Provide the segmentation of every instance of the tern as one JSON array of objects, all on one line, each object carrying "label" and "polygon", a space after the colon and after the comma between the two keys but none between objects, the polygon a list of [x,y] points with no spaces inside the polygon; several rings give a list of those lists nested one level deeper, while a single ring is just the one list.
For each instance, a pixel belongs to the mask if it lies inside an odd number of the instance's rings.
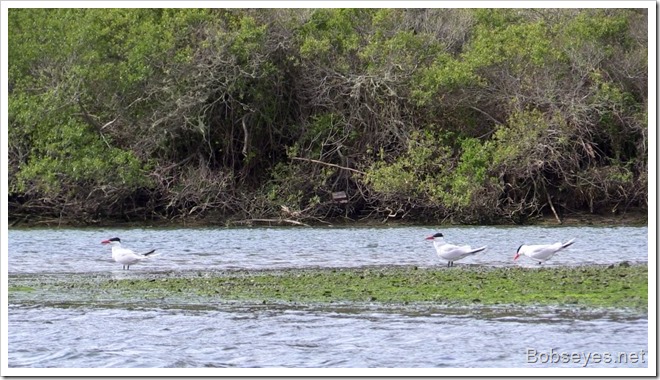
[{"label": "tern", "polygon": [[[145,253],[141,254],[137,254],[132,250],[122,247],[120,238],[116,237],[110,239],[101,241],[101,244],[110,244],[112,247],[112,258],[117,262],[123,265],[122,269],[129,270],[131,265],[135,264],[145,259],[149,258],[155,251],[155,249]],[[150,257],[157,256],[158,255],[154,255]]]},{"label": "tern", "polygon": [[484,246],[479,248],[473,249],[468,245],[459,246],[446,243],[442,233],[437,233],[426,238],[426,240],[432,240],[438,256],[448,261],[447,267],[450,267],[454,265],[454,261],[456,261],[485,250],[488,246]]},{"label": "tern", "polygon": [[514,261],[518,259],[522,255],[526,256],[536,261],[541,264],[552,257],[556,253],[572,245],[575,239],[574,238],[564,243],[558,242],[553,244],[537,245],[526,245],[524,244],[519,247],[514,257]]}]

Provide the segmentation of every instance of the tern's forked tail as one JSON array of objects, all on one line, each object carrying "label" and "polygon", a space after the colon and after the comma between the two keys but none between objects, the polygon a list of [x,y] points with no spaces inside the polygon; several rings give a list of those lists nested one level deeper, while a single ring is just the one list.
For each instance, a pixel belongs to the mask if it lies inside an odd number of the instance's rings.
[{"label": "tern's forked tail", "polygon": [[572,239],[563,244],[562,245],[562,249],[566,248],[570,246],[574,243],[575,239],[575,238]]},{"label": "tern's forked tail", "polygon": [[487,247],[488,246],[485,246],[478,248],[470,252],[470,254],[474,254],[485,250]]}]

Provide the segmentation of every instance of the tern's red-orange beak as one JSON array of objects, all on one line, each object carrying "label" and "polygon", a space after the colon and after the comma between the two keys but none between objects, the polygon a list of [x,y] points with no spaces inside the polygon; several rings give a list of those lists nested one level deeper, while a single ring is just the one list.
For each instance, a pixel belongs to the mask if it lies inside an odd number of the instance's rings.
[{"label": "tern's red-orange beak", "polygon": [[518,254],[517,252],[514,257],[514,261],[518,259],[520,256],[519,252]]},{"label": "tern's red-orange beak", "polygon": [[434,240],[434,237],[433,236],[429,236],[424,239],[426,240]]},{"label": "tern's red-orange beak", "polygon": [[103,244],[108,244],[111,242],[108,240],[104,240],[100,243]]}]

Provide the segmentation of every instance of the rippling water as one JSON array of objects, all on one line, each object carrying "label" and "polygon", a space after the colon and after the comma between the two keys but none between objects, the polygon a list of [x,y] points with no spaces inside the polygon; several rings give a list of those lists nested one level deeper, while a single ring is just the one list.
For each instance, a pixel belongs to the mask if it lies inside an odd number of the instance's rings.
[{"label": "rippling water", "polygon": [[[357,310],[324,310],[271,307],[250,307],[203,311],[185,310],[129,310],[113,309],[19,307],[11,307],[9,318],[9,362],[11,367],[425,367],[530,367],[549,366],[528,357],[530,348],[541,353],[585,352],[610,353],[648,351],[646,319],[603,314],[582,318],[576,315],[537,312],[526,315],[503,311],[492,313],[469,311],[450,313],[446,311],[416,312]],[[590,367],[645,367],[649,364],[636,363],[601,364],[591,363]],[[555,367],[582,367],[585,363],[559,363]]]},{"label": "rippling water", "polygon": [[[520,244],[544,244],[576,238],[576,243],[568,250],[558,254],[543,265],[609,264],[623,261],[648,262],[648,227],[508,227],[461,227],[441,228],[404,227],[400,228],[254,228],[232,229],[59,229],[9,230],[9,273],[58,272],[85,272],[121,270],[121,266],[112,261],[109,247],[100,245],[101,240],[119,236],[124,246],[142,253],[156,247],[161,256],[135,266],[130,270],[185,270],[246,268],[252,269],[306,267],[354,267],[370,265],[405,265],[431,266],[447,264],[436,256],[432,245],[423,239],[428,235],[441,230],[449,243],[490,247],[484,253],[458,262],[496,266],[514,265],[513,256]],[[522,258],[516,265],[537,265]]]},{"label": "rippling water", "polygon": [[[59,308],[36,302],[8,305],[8,362],[10,367],[431,367],[648,367],[648,360],[640,362],[639,354],[648,351],[648,316],[612,310],[589,311],[522,308],[472,308],[414,307],[386,308],[375,305],[200,305],[196,308],[166,307],[161,308],[80,306]],[[121,266],[111,261],[109,248],[100,245],[101,240],[119,235],[125,245],[138,251],[158,248],[163,255],[131,268],[131,277],[150,272],[240,268],[349,267],[372,265],[444,265],[424,238],[439,228],[406,227],[402,228],[354,228],[128,229],[9,230],[9,276],[66,276],[71,273],[98,272],[121,273]],[[577,238],[570,250],[556,255],[547,265],[609,264],[622,261],[647,262],[647,227],[592,228],[588,227],[541,228],[452,227],[440,229],[450,242],[490,246],[486,254],[457,263],[500,266],[513,265],[512,255],[521,243],[549,243]],[[561,362],[561,354],[579,353],[610,354],[611,362]],[[628,361],[620,362],[622,352]]]}]

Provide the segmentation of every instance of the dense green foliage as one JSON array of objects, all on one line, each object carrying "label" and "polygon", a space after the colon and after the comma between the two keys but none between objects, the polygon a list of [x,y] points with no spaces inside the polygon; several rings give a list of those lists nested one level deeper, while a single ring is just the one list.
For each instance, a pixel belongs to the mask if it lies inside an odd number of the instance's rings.
[{"label": "dense green foliage", "polygon": [[[465,223],[523,223],[539,215],[566,214],[583,211],[606,214],[647,209],[647,83],[647,13],[642,9],[41,9],[9,9],[9,189],[11,218],[56,218],[85,223],[114,220],[202,219],[215,222],[258,218],[317,219],[370,217],[419,220],[442,219]],[[346,191],[348,203],[333,203],[332,192]]]}]

